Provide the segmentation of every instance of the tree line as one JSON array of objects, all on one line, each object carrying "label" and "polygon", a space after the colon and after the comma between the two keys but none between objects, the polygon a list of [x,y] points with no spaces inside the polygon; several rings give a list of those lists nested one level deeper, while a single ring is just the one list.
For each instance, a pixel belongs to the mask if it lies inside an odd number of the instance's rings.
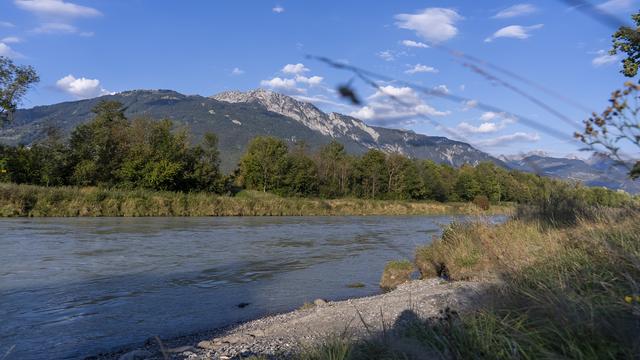
[{"label": "tree line", "polygon": [[[411,159],[399,153],[388,154],[373,148],[358,156],[348,154],[343,145],[334,141],[313,152],[300,142],[290,146],[282,140],[261,135],[252,140],[234,172],[224,175],[220,170],[220,156],[217,145],[217,137],[211,133],[205,134],[200,144],[191,147],[186,129],[176,129],[170,120],[157,121],[146,118],[126,119],[121,103],[104,101],[92,109],[95,115],[92,120],[75,128],[67,140],[57,131],[51,129],[46,139],[31,146],[0,146],[0,181],[48,186],[70,185],[133,188],[187,192],[196,191],[231,194],[243,189],[256,190],[286,196],[331,198],[350,197],[381,199],[453,201],[472,201],[480,198],[492,202],[510,201],[526,203],[538,198],[560,181],[512,170],[508,170],[489,162],[455,168],[429,160]],[[621,195],[604,189],[584,189],[590,196],[605,202],[618,200]]]}]

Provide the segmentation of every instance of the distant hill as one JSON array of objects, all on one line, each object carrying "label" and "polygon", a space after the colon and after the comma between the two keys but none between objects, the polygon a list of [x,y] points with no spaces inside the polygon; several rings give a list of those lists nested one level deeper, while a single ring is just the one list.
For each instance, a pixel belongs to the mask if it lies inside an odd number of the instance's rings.
[{"label": "distant hill", "polygon": [[522,171],[533,172],[545,176],[580,181],[589,186],[601,186],[616,190],[619,189],[624,190],[630,193],[640,193],[640,181],[633,181],[628,176],[629,169],[625,165],[619,164],[607,157],[601,156],[594,156],[586,161],[578,159],[559,158],[537,155],[530,155],[519,158],[514,158],[502,157],[510,168]]},{"label": "distant hill", "polygon": [[123,103],[128,117],[146,116],[155,119],[172,119],[177,126],[187,126],[192,136],[191,142],[197,143],[206,132],[213,132],[218,135],[223,169],[228,172],[236,166],[249,141],[257,135],[269,135],[283,139],[290,143],[302,140],[313,150],[335,139],[343,144],[349,153],[360,154],[370,149],[379,149],[386,152],[399,152],[414,158],[428,159],[457,166],[467,163],[476,164],[483,161],[490,161],[504,166],[503,162],[465,143],[451,140],[444,137],[428,136],[408,131],[369,126],[359,119],[336,113],[324,113],[313,105],[272,91],[258,89],[247,92],[226,92],[210,97],[184,95],[170,90],[134,90],[92,99],[62,103],[19,110],[12,124],[0,129],[0,142],[7,144],[30,144],[44,137],[50,127],[55,127],[67,134],[79,124],[89,121],[93,116],[91,110],[100,100],[111,100]]}]

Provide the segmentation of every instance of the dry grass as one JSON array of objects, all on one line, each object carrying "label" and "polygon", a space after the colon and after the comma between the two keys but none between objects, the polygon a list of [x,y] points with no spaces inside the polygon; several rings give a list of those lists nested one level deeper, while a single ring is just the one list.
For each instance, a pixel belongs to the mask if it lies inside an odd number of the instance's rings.
[{"label": "dry grass", "polygon": [[407,282],[411,280],[411,276],[415,269],[413,263],[407,260],[397,260],[388,262],[385,267],[380,281],[380,287],[385,290],[390,290],[395,289],[399,285]]},{"label": "dry grass", "polygon": [[538,223],[514,220],[498,225],[491,225],[483,222],[461,223],[451,224],[444,232],[442,237],[431,244],[417,249],[415,261],[422,277],[431,277],[440,276],[452,280],[475,280],[492,279],[499,273],[503,271],[516,271],[542,258],[558,252],[567,233],[556,229],[545,228]]},{"label": "dry grass", "polygon": [[424,215],[447,214],[503,214],[512,212],[512,205],[495,206],[489,211],[482,211],[472,204],[459,203],[415,202],[353,199],[335,199],[329,200],[301,198],[285,198],[253,191],[245,191],[233,197],[204,193],[158,192],[143,190],[105,189],[93,187],[44,187],[1,183],[0,188],[0,216],[49,216],[64,217],[87,216],[303,216],[324,215],[328,216],[351,215]]}]

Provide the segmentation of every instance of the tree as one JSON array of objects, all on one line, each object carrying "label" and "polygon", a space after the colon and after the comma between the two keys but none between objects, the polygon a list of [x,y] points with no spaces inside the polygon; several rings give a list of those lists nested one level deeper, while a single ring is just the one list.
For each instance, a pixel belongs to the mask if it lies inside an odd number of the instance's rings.
[{"label": "tree", "polygon": [[35,70],[30,66],[21,66],[15,65],[13,61],[7,57],[0,56],[0,125],[10,121],[20,102],[30,87],[40,80]]},{"label": "tree", "polygon": [[[448,191],[445,187],[443,181],[443,168],[442,168],[432,160],[422,160],[418,162],[418,173],[421,180],[422,188],[422,198],[427,199],[431,199],[443,202],[448,200]],[[449,175],[448,170],[446,175]]]},{"label": "tree", "polygon": [[102,101],[91,110],[96,114],[95,118],[88,123],[80,125],[72,132],[70,142],[71,160],[75,164],[72,178],[74,183],[81,185],[112,184],[116,183],[119,169],[128,151],[128,133],[129,123],[124,114],[123,106],[120,102],[108,101]]},{"label": "tree", "polygon": [[397,199],[417,199],[421,197],[423,190],[423,184],[418,174],[418,171],[416,163],[405,156],[397,153],[394,153],[387,156],[386,166],[388,179],[387,186],[387,190],[390,197]]},{"label": "tree", "polygon": [[497,174],[498,170],[495,164],[490,162],[482,162],[475,167],[475,176],[479,184],[482,195],[486,196],[490,201],[497,202],[501,201],[501,187],[498,178]]},{"label": "tree", "polygon": [[[611,104],[600,114],[593,113],[591,117],[584,121],[585,128],[583,132],[576,132],[574,136],[587,145],[589,150],[611,157],[623,164],[628,164],[620,152],[622,144],[626,143],[640,149],[640,122],[638,118],[640,111],[640,105],[638,105],[640,86],[629,81],[624,84],[624,89],[614,91],[609,100]],[[628,77],[633,77],[637,75],[640,63],[640,13],[632,14],[632,19],[635,24],[635,29],[624,26],[619,28],[613,35],[613,47],[610,52],[611,56],[622,52],[626,54],[621,72]],[[637,161],[629,167],[629,176],[633,179],[640,178],[640,161]]]},{"label": "tree", "polygon": [[67,144],[64,141],[61,130],[55,127],[49,127],[47,130],[47,135],[45,139],[32,147],[31,151],[39,153],[40,163],[40,175],[39,184],[47,186],[57,186],[65,184],[69,170],[69,153]]},{"label": "tree", "polygon": [[212,192],[221,193],[224,191],[223,177],[220,171],[220,157],[218,147],[218,137],[213,133],[205,133],[202,144],[193,149],[193,156],[195,159],[194,169],[192,177],[199,189]]},{"label": "tree", "polygon": [[347,155],[343,145],[334,140],[329,143],[320,149],[317,158],[317,168],[319,180],[320,191],[321,195],[329,197],[335,197],[347,194],[347,184],[351,167],[350,159]]},{"label": "tree", "polygon": [[189,149],[186,130],[172,132],[173,124],[170,120],[155,121],[147,119],[135,119],[131,124],[127,138],[127,145],[122,147],[128,150],[117,173],[121,181],[134,187],[141,187],[158,190],[170,190],[175,191],[188,190],[197,186],[192,178],[196,162],[193,149]]},{"label": "tree", "polygon": [[[585,129],[582,133],[576,132],[574,136],[587,145],[590,150],[612,157],[622,163],[627,163],[621,153],[621,146],[625,144],[640,148],[640,121],[638,117],[640,110],[638,103],[640,96],[640,85],[626,81],[624,90],[617,90],[612,93],[609,106],[600,114],[594,114],[588,119],[584,121]],[[640,177],[640,160],[631,167],[629,174],[634,179]]]},{"label": "tree", "polygon": [[382,151],[373,149],[368,151],[358,160],[357,165],[360,184],[360,192],[364,197],[375,198],[386,192],[387,178],[387,173],[386,156]]},{"label": "tree", "polygon": [[619,71],[627,77],[634,77],[637,75],[640,61],[640,13],[636,13],[631,16],[636,28],[634,29],[624,26],[620,27],[612,36],[613,43],[613,47],[610,51],[610,55],[616,55],[619,53],[625,53],[627,57],[622,60],[623,69]]},{"label": "tree", "polygon": [[459,170],[459,174],[457,180],[455,184],[455,192],[459,199],[465,201],[472,201],[476,195],[479,195],[481,191],[480,186],[476,178],[474,170],[471,166],[467,165],[463,165]]},{"label": "tree", "polygon": [[266,136],[260,136],[253,139],[249,144],[247,151],[243,156],[240,162],[240,173],[241,181],[247,189],[257,189],[265,192],[279,190],[284,182],[284,177],[288,168],[288,149],[285,142],[277,138]]},{"label": "tree", "polygon": [[318,174],[316,165],[310,157],[306,153],[305,145],[302,143],[298,143],[292,152],[288,155],[287,164],[287,172],[285,175],[285,188],[282,192],[287,195],[304,196],[315,196],[318,192]]}]

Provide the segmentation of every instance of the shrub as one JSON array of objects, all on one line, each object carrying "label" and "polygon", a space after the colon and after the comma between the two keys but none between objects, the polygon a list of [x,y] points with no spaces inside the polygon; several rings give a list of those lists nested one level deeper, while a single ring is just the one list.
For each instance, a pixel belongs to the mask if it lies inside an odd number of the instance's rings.
[{"label": "shrub", "polygon": [[410,261],[406,260],[395,260],[387,263],[384,269],[380,282],[380,287],[385,290],[390,290],[394,289],[399,285],[403,283],[407,282],[411,280],[411,276],[414,271],[414,265]]},{"label": "shrub", "polygon": [[486,196],[482,195],[478,195],[474,197],[473,202],[477,207],[483,210],[489,210],[490,206],[490,204],[489,200]]}]

